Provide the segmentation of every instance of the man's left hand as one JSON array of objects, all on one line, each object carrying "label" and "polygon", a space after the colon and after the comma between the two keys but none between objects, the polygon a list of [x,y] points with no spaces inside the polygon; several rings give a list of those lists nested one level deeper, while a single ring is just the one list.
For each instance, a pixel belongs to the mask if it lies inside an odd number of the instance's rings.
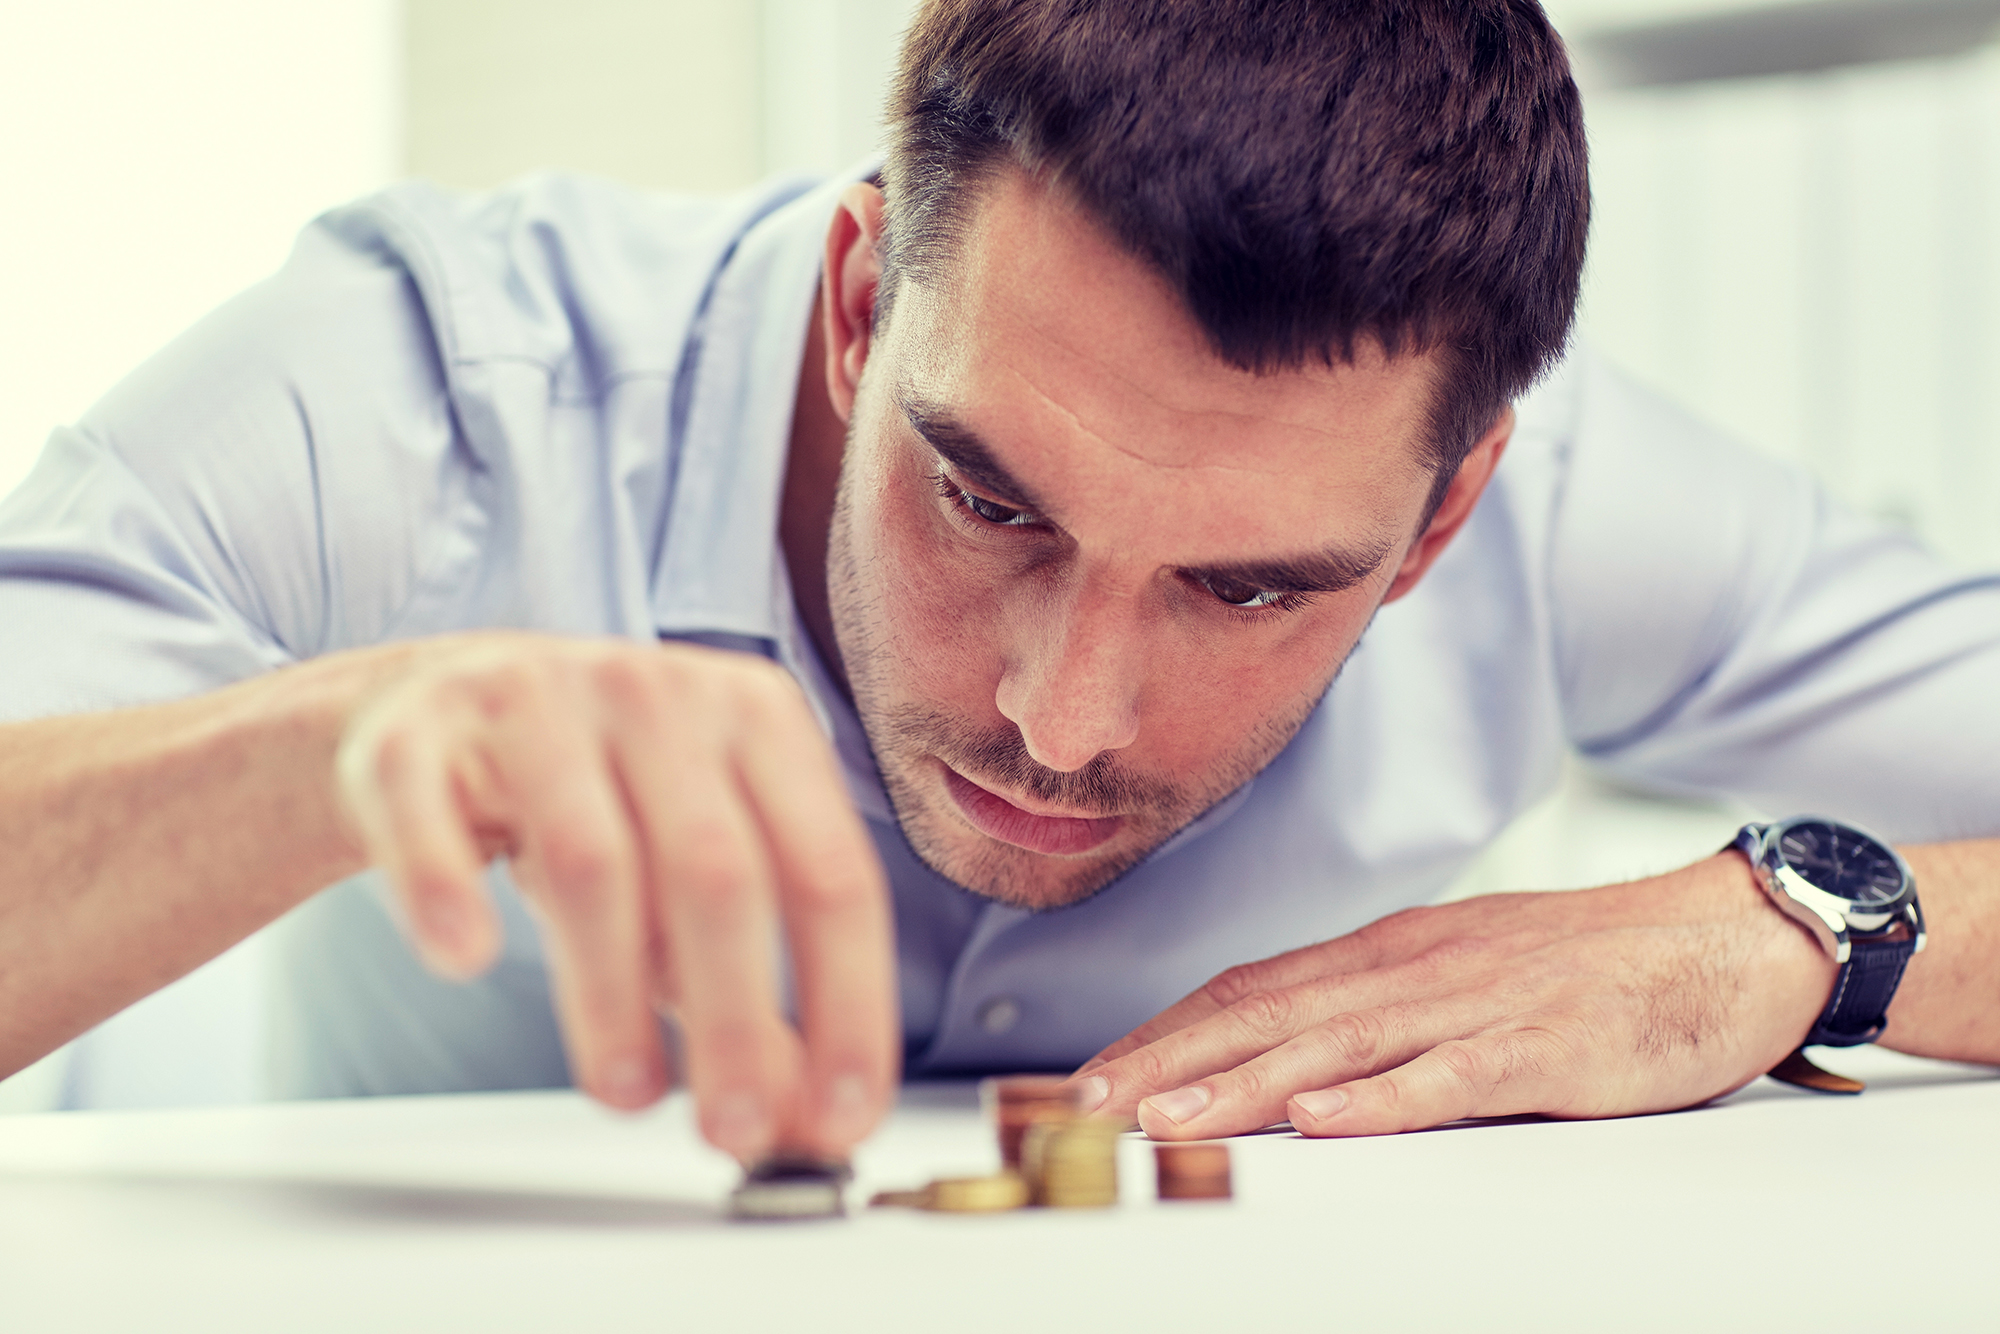
[{"label": "man's left hand", "polygon": [[1494,895],[1395,914],[1347,936],[1227,971],[1087,1062],[1077,1075],[1080,1096],[1101,1112],[1133,1118],[1155,1139],[1198,1139],[1242,1133],[1287,1120],[1307,1136],[1399,1133],[1465,1118],[1537,1113],[1566,1118],[1610,1117],[1683,1108],[1731,1092],[1774,1065],[1803,1039],[1829,996],[1836,967],[1813,938],[1766,899],[1742,857],[1731,850],[1666,876],[1594,890]]}]

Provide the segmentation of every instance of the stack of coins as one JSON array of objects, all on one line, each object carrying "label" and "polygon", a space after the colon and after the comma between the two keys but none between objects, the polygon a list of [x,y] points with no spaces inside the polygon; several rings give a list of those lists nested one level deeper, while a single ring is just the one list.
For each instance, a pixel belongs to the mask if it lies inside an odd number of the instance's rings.
[{"label": "stack of coins", "polygon": [[1110,1207],[1118,1202],[1117,1147],[1121,1126],[1118,1122],[1099,1118],[1076,1118],[1066,1121],[1045,1121],[1029,1127],[1022,1144],[1022,1169],[1036,1204],[1056,1208]]},{"label": "stack of coins", "polygon": [[995,1126],[1003,1168],[996,1177],[936,1179],[920,1191],[881,1192],[870,1202],[875,1205],[915,1207],[944,1212],[986,1212],[1018,1208],[1030,1204],[1063,1208],[1108,1207],[1118,1202],[1116,1159],[1120,1122],[1080,1117],[1064,1076],[1024,1075],[991,1078],[981,1083],[981,1100]]},{"label": "stack of coins", "polygon": [[1029,1129],[1038,1124],[1069,1121],[1077,1115],[1072,1091],[1065,1087],[1066,1080],[1063,1076],[1020,1075],[990,1078],[980,1085],[982,1103],[996,1126],[1002,1163],[1005,1171],[1021,1170],[1023,1141]]},{"label": "stack of coins", "polygon": [[1163,1143],[1155,1146],[1158,1198],[1163,1200],[1228,1199],[1232,1196],[1230,1160],[1228,1145],[1220,1143]]},{"label": "stack of coins", "polygon": [[779,1152],[752,1167],[730,1198],[730,1212],[735,1218],[747,1220],[796,1220],[837,1217],[844,1213],[844,1189],[853,1174],[847,1163]]}]

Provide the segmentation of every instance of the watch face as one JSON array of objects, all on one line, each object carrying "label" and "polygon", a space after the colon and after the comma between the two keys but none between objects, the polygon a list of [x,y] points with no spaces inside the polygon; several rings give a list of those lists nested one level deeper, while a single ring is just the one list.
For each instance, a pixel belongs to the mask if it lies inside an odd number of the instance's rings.
[{"label": "watch face", "polygon": [[1803,821],[1785,828],[1778,845],[1786,863],[1812,886],[1860,907],[1885,907],[1896,900],[1904,889],[1904,876],[1894,856],[1873,839],[1845,827],[1821,821]]}]

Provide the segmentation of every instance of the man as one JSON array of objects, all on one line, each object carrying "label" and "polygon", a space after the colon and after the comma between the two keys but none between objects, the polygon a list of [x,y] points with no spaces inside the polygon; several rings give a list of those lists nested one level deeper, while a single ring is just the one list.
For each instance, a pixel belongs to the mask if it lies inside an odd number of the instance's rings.
[{"label": "man", "polygon": [[[1167,1138],[1229,1134],[1289,1117],[1306,1134],[1374,1134],[1485,1114],[1610,1115],[1693,1104],[1754,1078],[1837,1011],[1855,970],[1777,910],[1736,851],[1634,886],[1415,909],[1552,781],[1565,746],[1662,785],[1736,791],[1780,813],[1815,805],[1907,840],[1935,941],[1896,990],[1888,1039],[1911,1051],[2000,1061],[1990,968],[2000,844],[1956,841],[1996,833],[2000,583],[1953,577],[1777,467],[1733,452],[1585,360],[1514,409],[1566,342],[1587,215],[1581,122],[1560,45],[1531,0],[933,0],[905,46],[884,176],[700,204],[551,179],[465,201],[409,186],[326,217],[279,276],[196,329],[63,433],[0,516],[6,707],[0,1069],[15,1068],[289,910],[285,1083],[301,1093],[577,1084],[615,1107],[645,1106],[670,1082],[657,1013],[672,1012],[706,1136],[746,1160],[780,1144],[842,1154],[880,1119],[903,1051],[916,1071],[1076,1065],[1083,1098]],[[425,976],[396,941],[391,909],[433,971]]]}]

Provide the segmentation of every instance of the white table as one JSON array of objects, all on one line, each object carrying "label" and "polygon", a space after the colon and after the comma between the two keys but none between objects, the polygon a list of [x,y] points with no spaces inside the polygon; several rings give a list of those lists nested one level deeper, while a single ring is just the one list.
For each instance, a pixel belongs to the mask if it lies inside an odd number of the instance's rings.
[{"label": "white table", "polygon": [[[795,1225],[732,1225],[718,1211],[735,1171],[693,1135],[682,1098],[643,1118],[616,1118],[569,1094],[520,1094],[24,1116],[0,1120],[0,1331],[50,1331],[755,1330],[759,1331],[1238,1330],[1938,1330],[2000,1328],[2000,1079],[1991,1071],[1858,1051],[1827,1063],[1874,1080],[1862,1098],[1820,1098],[1761,1081],[1709,1109],[1612,1123],[1485,1123],[1372,1141],[1317,1142],[1277,1133],[1235,1140],[1235,1202],[1153,1203],[1149,1146],[1134,1136],[1122,1145],[1126,1203],[1112,1211],[972,1217],[864,1209],[848,1221]],[[994,1154],[968,1086],[917,1086],[857,1162],[856,1195],[990,1166]]]}]

